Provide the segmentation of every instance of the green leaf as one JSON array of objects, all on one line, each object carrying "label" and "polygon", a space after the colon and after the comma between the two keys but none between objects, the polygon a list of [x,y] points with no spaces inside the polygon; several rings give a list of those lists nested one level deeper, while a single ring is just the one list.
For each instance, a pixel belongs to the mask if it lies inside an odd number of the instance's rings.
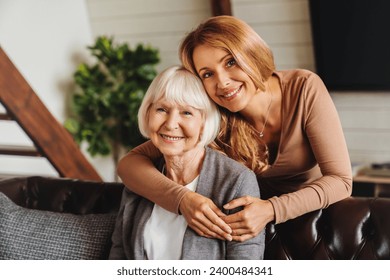
[{"label": "green leaf", "polygon": [[73,118],[69,118],[65,121],[64,126],[70,133],[74,135],[75,134],[79,131],[80,127],[80,126],[77,120]]},{"label": "green leaf", "polygon": [[149,45],[138,44],[135,49],[131,49],[127,43],[115,44],[112,37],[101,36],[96,38],[95,45],[87,47],[95,62],[90,65],[82,63],[78,66],[74,74],[74,80],[76,87],[70,108],[72,117],[67,119],[64,124],[65,128],[70,132],[78,143],[85,141],[88,145],[87,151],[93,156],[110,154],[113,149],[113,144],[118,144],[130,148],[140,144],[145,140],[139,133],[137,121],[137,113],[143,97],[150,83],[157,74],[155,67],[159,62],[159,51]]}]

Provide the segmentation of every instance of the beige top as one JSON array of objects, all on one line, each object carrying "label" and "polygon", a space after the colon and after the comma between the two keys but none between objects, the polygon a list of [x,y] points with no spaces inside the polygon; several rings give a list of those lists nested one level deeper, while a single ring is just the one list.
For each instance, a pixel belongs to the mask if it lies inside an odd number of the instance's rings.
[{"label": "beige top", "polygon": [[[331,97],[320,78],[315,73],[305,70],[276,71],[274,75],[279,78],[282,94],[282,124],[279,148],[275,161],[270,168],[258,177],[262,198],[269,199],[275,209],[275,223],[280,223],[299,216],[308,212],[327,207],[331,204],[352,195],[352,176],[351,165],[347,148],[340,121]],[[177,213],[180,201],[188,189],[178,186],[164,176],[156,169],[150,167],[150,159],[158,159],[161,155],[150,141],[132,150],[126,158],[137,161],[142,169],[122,170],[126,164],[122,164],[121,176],[124,182],[130,189],[169,210]]]}]

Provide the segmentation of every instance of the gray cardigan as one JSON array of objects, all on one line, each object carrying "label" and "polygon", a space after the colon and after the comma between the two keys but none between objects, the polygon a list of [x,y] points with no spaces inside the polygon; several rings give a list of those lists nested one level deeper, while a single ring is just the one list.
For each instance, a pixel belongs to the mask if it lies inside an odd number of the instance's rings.
[{"label": "gray cardigan", "polygon": [[[221,210],[223,205],[233,199],[247,195],[258,197],[260,196],[259,189],[255,174],[251,170],[222,154],[209,148],[206,148],[206,154],[200,174],[196,192],[204,196],[210,198]],[[149,218],[152,212],[154,204],[150,201],[133,193],[125,188],[123,194],[120,208],[114,232],[112,236],[112,246],[109,259],[146,259],[143,244],[143,233],[145,225]],[[263,259],[263,255],[265,246],[265,237],[264,230],[257,236],[245,242],[231,242],[214,239],[205,238],[198,235],[188,226],[184,236],[181,259],[201,259],[206,260],[217,259]],[[228,215],[241,209],[235,209],[236,211],[230,211],[222,210]],[[172,241],[175,242],[175,237],[172,235]]]}]

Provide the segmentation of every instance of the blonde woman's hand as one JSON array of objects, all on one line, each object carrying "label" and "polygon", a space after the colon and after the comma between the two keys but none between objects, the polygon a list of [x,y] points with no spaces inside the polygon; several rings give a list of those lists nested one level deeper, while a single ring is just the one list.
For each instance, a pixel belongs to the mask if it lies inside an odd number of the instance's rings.
[{"label": "blonde woman's hand", "polygon": [[238,207],[243,207],[245,208],[236,213],[223,217],[221,218],[232,228],[232,237],[234,241],[245,241],[254,237],[258,235],[265,227],[268,223],[274,220],[275,216],[273,207],[271,202],[257,198],[249,196],[243,196],[245,197],[237,198],[224,205],[224,209],[231,210]]},{"label": "blonde woman's hand", "polygon": [[210,238],[215,238],[232,241],[231,228],[220,218],[226,216],[210,199],[199,194],[194,192],[187,192],[181,201],[179,206],[179,210],[186,220],[189,226],[198,234],[205,237]]}]

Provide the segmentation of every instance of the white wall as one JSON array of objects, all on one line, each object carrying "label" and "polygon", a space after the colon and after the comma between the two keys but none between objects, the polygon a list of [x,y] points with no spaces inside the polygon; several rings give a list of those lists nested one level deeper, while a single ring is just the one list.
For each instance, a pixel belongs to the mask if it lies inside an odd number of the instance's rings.
[{"label": "white wall", "polygon": [[141,42],[149,44],[159,49],[161,57],[161,62],[156,68],[160,70],[165,68],[170,65],[179,63],[178,54],[178,46],[185,33],[190,31],[194,27],[201,21],[211,16],[211,9],[210,0],[87,0],[87,4],[90,16],[92,32],[95,37],[102,35],[114,36],[116,42],[127,42],[132,47]]},{"label": "white wall", "polygon": [[301,68],[314,70],[314,57],[312,43],[310,23],[310,18],[307,0],[230,0],[232,5],[232,11],[234,16],[242,19],[252,26],[257,33],[267,42],[273,51],[277,68],[282,69]]},{"label": "white wall", "polygon": [[[0,0],[0,44],[13,62],[49,110],[59,122],[63,123],[67,115],[66,111],[69,97],[72,93],[73,79],[72,75],[79,63],[87,59],[86,46],[91,44],[92,38],[87,10],[84,0]],[[0,155],[0,174],[31,174],[59,176],[45,158],[35,158],[7,156]],[[0,121],[0,144],[32,145],[31,141],[15,123]],[[89,159],[105,180],[113,180],[114,168],[110,158]],[[0,111],[4,111],[3,106]]]},{"label": "white wall", "polygon": [[339,92],[333,92],[332,96],[338,110],[343,127],[352,162],[365,165],[374,162],[390,162],[390,92],[362,92],[358,93],[348,92],[343,93]]}]

